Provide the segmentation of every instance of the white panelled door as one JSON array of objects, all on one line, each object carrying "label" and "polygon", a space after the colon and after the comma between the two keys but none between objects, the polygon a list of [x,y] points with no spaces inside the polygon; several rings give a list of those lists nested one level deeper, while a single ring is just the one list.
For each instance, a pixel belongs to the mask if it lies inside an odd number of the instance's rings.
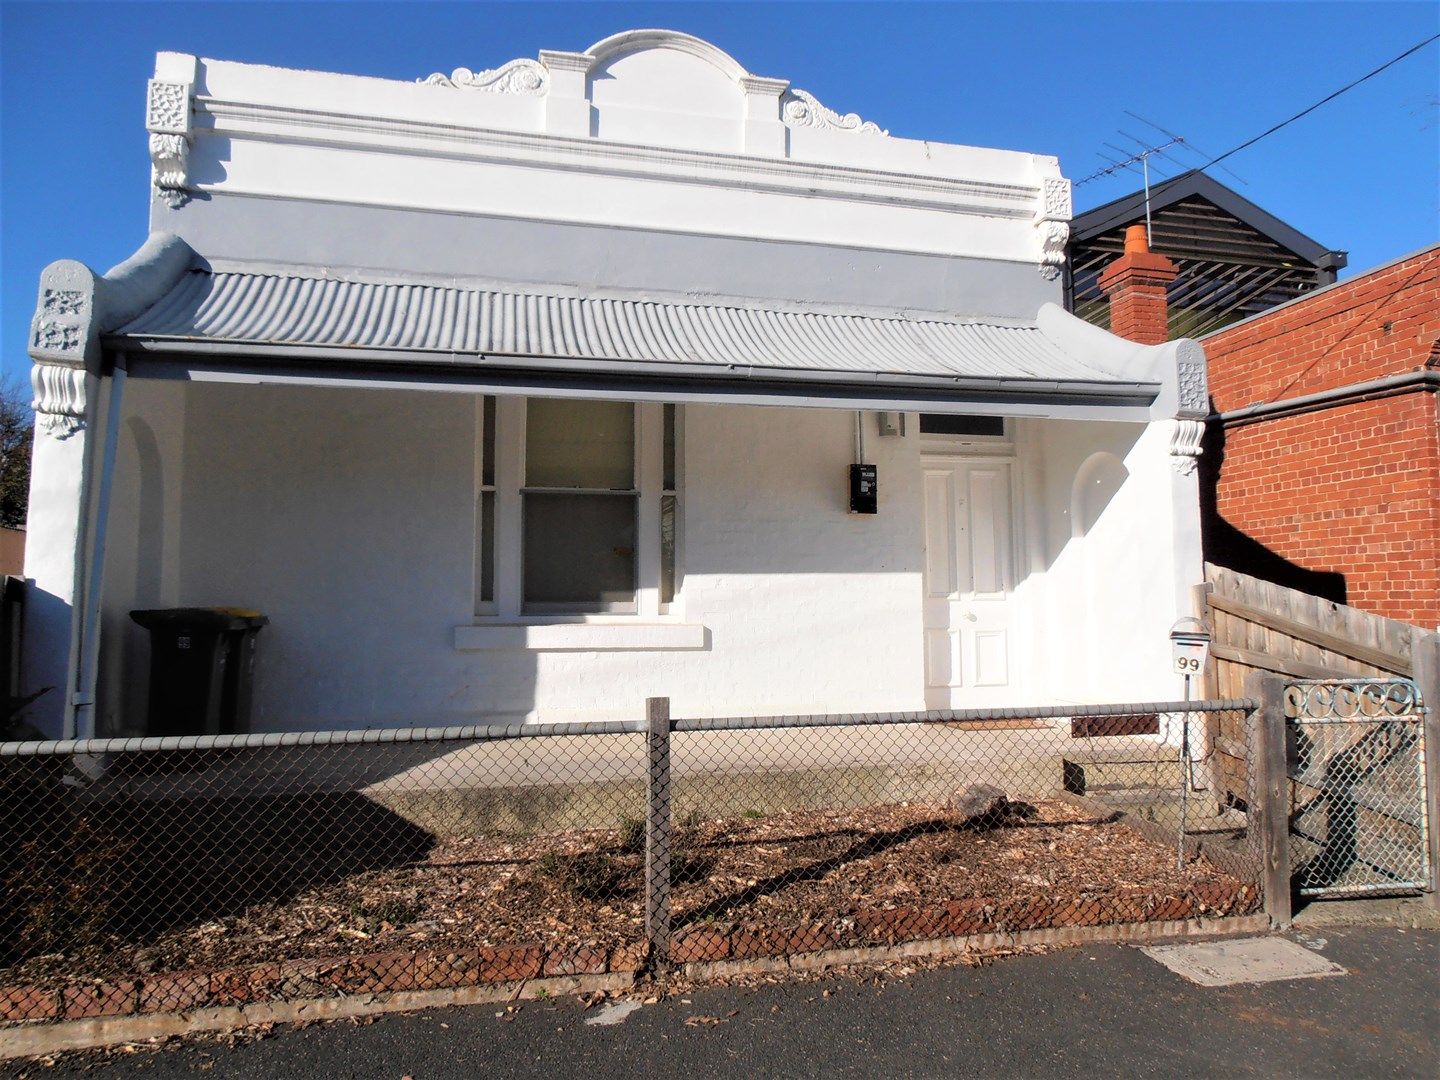
[{"label": "white panelled door", "polygon": [[927,707],[939,709],[989,704],[1000,699],[1011,681],[1010,622],[1014,582],[1011,512],[1011,465],[1007,462],[928,457],[923,459],[925,536],[925,654]]}]

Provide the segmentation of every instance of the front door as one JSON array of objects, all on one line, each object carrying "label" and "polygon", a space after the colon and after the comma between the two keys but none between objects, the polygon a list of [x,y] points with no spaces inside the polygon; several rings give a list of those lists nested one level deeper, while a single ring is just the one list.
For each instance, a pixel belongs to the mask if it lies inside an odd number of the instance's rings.
[{"label": "front door", "polygon": [[1011,465],[1007,462],[930,457],[923,458],[925,535],[925,629],[926,707],[941,709],[991,704],[1003,698],[1011,678],[1010,623],[1014,580],[1011,517]]}]

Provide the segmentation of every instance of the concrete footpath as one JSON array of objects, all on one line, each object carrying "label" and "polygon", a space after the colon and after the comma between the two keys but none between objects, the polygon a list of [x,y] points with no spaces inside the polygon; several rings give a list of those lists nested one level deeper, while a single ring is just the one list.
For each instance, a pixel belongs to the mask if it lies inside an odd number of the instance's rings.
[{"label": "concrete footpath", "polygon": [[0,1064],[0,1077],[58,1077],[86,1074],[156,1077],[446,1078],[548,1076],[587,1078],[808,1076],[999,1077],[1149,1076],[1434,1077],[1440,1060],[1440,932],[1394,919],[1381,922],[1311,916],[1285,937],[1344,969],[1340,975],[1213,987],[1192,984],[1136,947],[1096,946],[1006,958],[978,967],[957,966],[874,978],[831,977],[813,982],[694,990],[653,1003],[605,1003],[586,1010],[577,1000],[529,1001],[511,1011],[492,1005],[290,1029],[234,1044],[205,1039],[163,1049]]}]

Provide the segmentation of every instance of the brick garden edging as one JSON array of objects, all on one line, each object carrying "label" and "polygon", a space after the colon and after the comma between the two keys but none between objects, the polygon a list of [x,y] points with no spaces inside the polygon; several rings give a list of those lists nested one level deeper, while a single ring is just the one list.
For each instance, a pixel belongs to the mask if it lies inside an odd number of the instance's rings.
[{"label": "brick garden edging", "polygon": [[735,930],[693,927],[679,931],[671,942],[670,961],[679,964],[806,953],[844,947],[850,937],[890,945],[914,941],[1057,928],[1181,921],[1201,916],[1216,917],[1250,914],[1259,904],[1254,885],[1207,883],[1182,896],[1159,895],[1142,890],[1121,890],[1108,895],[1058,903],[1042,897],[1024,898],[998,905],[981,900],[960,900],[927,907],[863,908],[853,916],[854,930],[845,934],[831,924],[817,923],[791,929]]},{"label": "brick garden edging", "polygon": [[[650,967],[649,947],[640,942],[610,950],[516,945],[440,951],[393,951],[327,959],[294,960],[212,971],[174,972],[104,983],[73,983],[63,987],[13,986],[0,989],[0,1059],[95,1046],[190,1031],[227,1030],[256,1024],[433,1007],[629,986]],[[1267,928],[1254,885],[1209,883],[1177,897],[1134,890],[1060,904],[1037,897],[997,905],[969,899],[921,908],[860,909],[849,933],[825,924],[758,930],[687,927],[674,934],[669,960],[693,977],[784,969],[803,970],[1004,946],[1255,931]],[[846,944],[852,938],[881,944]]]}]

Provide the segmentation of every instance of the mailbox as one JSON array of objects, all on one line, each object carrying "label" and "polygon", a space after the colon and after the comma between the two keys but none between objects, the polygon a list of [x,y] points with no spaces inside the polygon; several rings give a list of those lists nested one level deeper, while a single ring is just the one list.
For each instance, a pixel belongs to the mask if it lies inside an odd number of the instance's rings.
[{"label": "mailbox", "polygon": [[877,467],[873,464],[851,464],[850,469],[850,512],[856,514],[876,514],[878,510]]},{"label": "mailbox", "polygon": [[1211,639],[1211,633],[1202,621],[1192,617],[1186,617],[1176,621],[1170,633],[1173,669],[1176,673],[1191,677],[1200,675],[1205,671]]}]

